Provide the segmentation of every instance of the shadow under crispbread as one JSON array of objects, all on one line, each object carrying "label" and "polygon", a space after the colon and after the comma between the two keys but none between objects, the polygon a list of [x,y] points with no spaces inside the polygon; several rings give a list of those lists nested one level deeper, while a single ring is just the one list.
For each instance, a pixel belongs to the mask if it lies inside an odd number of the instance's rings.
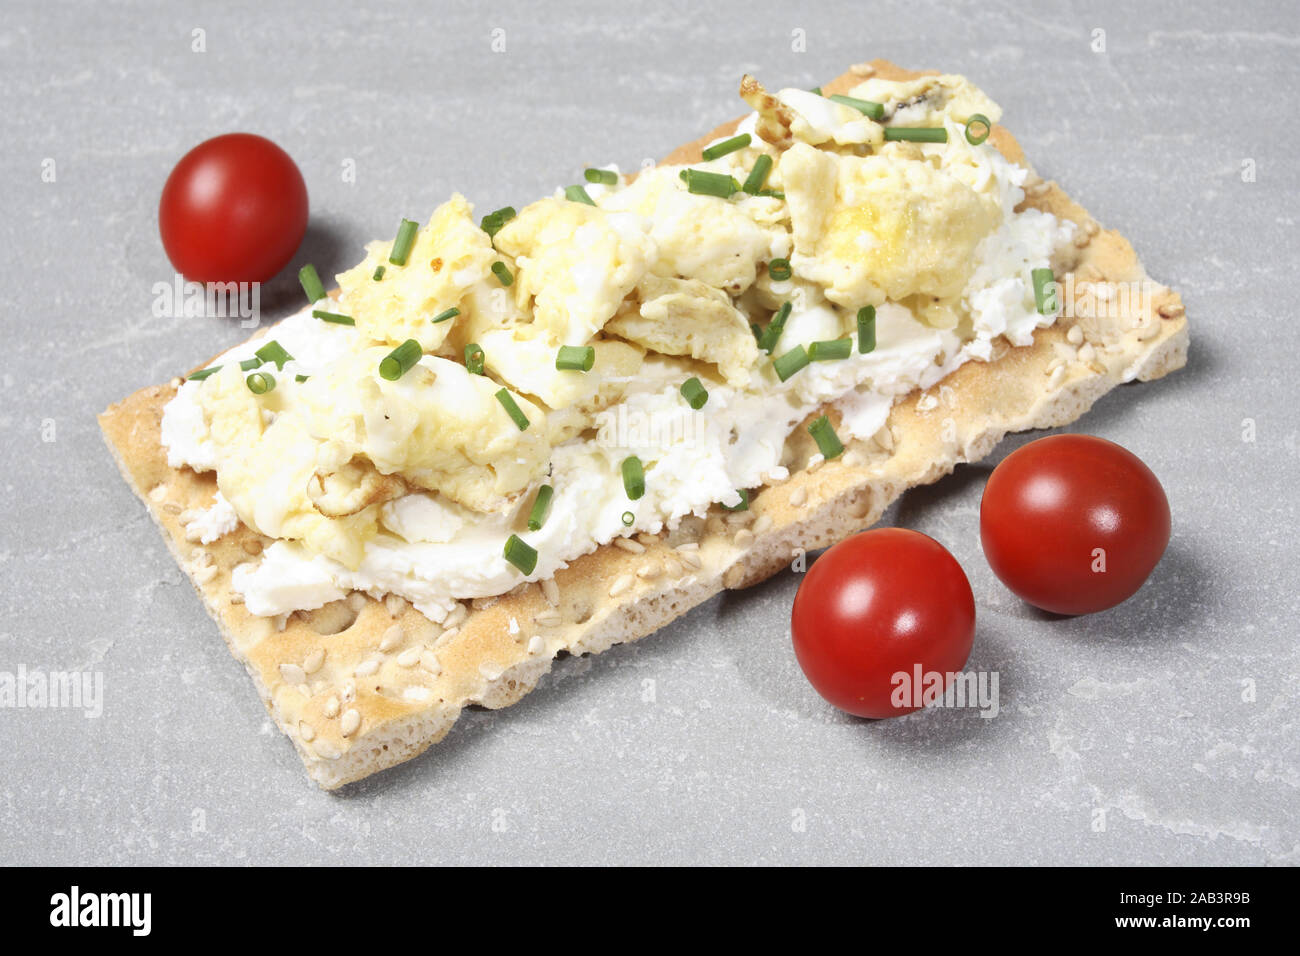
[{"label": "shadow under crispbread", "polygon": [[[968,362],[926,392],[916,391],[893,406],[887,425],[873,440],[849,442],[844,455],[756,493],[748,511],[685,520],[674,533],[644,535],[599,548],[558,573],[552,583],[527,585],[499,598],[475,601],[438,626],[397,597],[378,601],[358,592],[319,610],[276,620],[249,615],[229,585],[234,566],[257,558],[269,540],[244,526],[206,546],[187,539],[186,518],[213,502],[216,476],[169,468],[159,435],[162,412],[180,382],[143,388],[98,416],[102,431],[123,475],[160,527],[173,556],[187,573],[234,655],[245,665],[275,722],[291,739],[312,778],[329,790],[415,756],[446,735],[465,706],[507,707],[533,688],[559,652],[592,653],[647,635],[722,589],[752,586],[787,565],[794,550],[823,547],[875,522],[904,489],[937,480],[960,463],[981,458],[1009,431],[1056,426],[1078,419],[1104,393],[1123,381],[1156,379],[1184,364],[1188,338],[1181,300],[1162,286],[1155,295],[1106,320],[1064,320],[1035,334],[1033,345],[1015,348],[1001,342],[992,362]],[[1101,230],[1059,187],[1033,178],[1025,203],[1079,223],[1082,243],[1074,276],[1094,289],[1147,279],[1132,249],[1118,232]],[[876,60],[856,68],[823,87],[827,93],[847,91],[868,75],[904,80],[919,75]],[[734,121],[671,153],[665,162],[696,162],[704,144],[735,129]],[[1025,163],[1019,145],[999,126],[991,140],[1010,160]],[[1077,346],[1066,337],[1073,323],[1085,336]]]}]

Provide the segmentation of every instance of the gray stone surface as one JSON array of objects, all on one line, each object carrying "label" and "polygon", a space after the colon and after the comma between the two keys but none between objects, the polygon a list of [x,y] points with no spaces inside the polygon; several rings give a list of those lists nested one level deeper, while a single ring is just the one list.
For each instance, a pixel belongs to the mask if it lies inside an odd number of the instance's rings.
[{"label": "gray stone surface", "polygon": [[[86,668],[104,674],[104,714],[0,708],[0,862],[511,862],[1294,863],[1300,861],[1295,478],[1297,473],[1295,259],[1299,21],[1295,6],[1270,3],[1053,3],[1022,13],[1010,4],[837,3],[812,11],[787,3],[346,5],[241,3],[198,15],[176,5],[48,3],[6,9],[0,28],[5,363],[1,379],[0,670]],[[715,600],[638,645],[563,664],[516,708],[469,714],[436,753],[333,796],[313,788],[107,456],[93,414],[140,386],[162,381],[246,334],[230,321],[152,318],[152,285],[173,275],[156,236],[155,201],[171,164],[200,139],[239,128],[271,135],[300,162],[312,197],[312,230],[298,259],[337,272],[404,214],[420,217],[457,188],[484,209],[541,195],[596,160],[633,166],[741,111],[733,89],[746,69],[773,85],[812,85],[874,55],[971,75],[996,98],[1037,166],[1132,239],[1152,274],[1183,292],[1195,331],[1190,366],[1164,382],[1118,390],[1077,426],[1133,448],[1163,478],[1175,515],[1174,543],[1147,588],[1123,607],[1089,618],[1047,621],[1012,598],[991,575],[977,544],[977,506],[987,467],[967,467],[935,487],[910,492],[886,519],[936,535],[962,560],[977,595],[980,626],[971,666],[1001,673],[1001,715],[938,710],[873,725],[838,716],[803,681],[790,651],[787,617],[798,576]],[[298,299],[290,277],[268,288],[263,304],[272,319]],[[506,53],[491,52],[491,30],[505,29]],[[1106,30],[1106,52],[1090,49],[1093,28]],[[192,52],[193,29],[206,30],[206,52]],[[806,52],[791,51],[793,30],[806,30]],[[42,182],[44,160],[55,160],[56,181]]]}]

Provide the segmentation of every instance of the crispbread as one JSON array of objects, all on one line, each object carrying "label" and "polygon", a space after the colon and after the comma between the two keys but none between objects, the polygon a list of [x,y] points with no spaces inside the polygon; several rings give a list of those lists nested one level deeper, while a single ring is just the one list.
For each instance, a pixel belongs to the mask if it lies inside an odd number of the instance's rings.
[{"label": "crispbread", "polygon": [[[415,756],[446,735],[467,703],[499,708],[513,703],[534,687],[559,652],[594,653],[652,632],[722,589],[752,586],[788,564],[794,552],[823,547],[875,522],[897,495],[986,455],[1007,432],[1066,424],[1084,413],[1098,397],[1122,381],[1156,379],[1185,363],[1188,326],[1177,294],[1164,288],[1117,317],[1076,321],[1091,348],[1080,358],[1064,318],[1021,349],[1002,343],[992,362],[965,364],[926,393],[915,391],[893,407],[886,427],[872,441],[850,443],[844,455],[757,492],[748,511],[685,520],[675,532],[602,547],[573,563],[545,585],[528,585],[497,599],[481,600],[440,627],[397,598],[378,601],[359,593],[325,608],[276,621],[250,616],[229,587],[232,567],[255,556],[269,540],[243,526],[208,546],[186,540],[185,513],[212,503],[215,476],[168,468],[160,437],[161,413],[180,382],[145,388],[107,409],[98,420],[123,475],[153,516],[178,563],[186,571],[232,652],[248,670],[274,720],[290,738],[315,782],[330,790]],[[1147,278],[1132,249],[1118,232],[1099,230],[1085,212],[1053,184],[1041,183],[1025,202],[1080,224],[1083,245],[1075,276],[1098,287]],[[892,80],[919,76],[882,61],[856,67],[824,87],[828,93],[848,90],[870,72]],[[703,144],[734,129],[734,121],[667,156],[666,162],[695,162]],[[1009,159],[1025,162],[1015,140],[999,126],[992,141]]]}]

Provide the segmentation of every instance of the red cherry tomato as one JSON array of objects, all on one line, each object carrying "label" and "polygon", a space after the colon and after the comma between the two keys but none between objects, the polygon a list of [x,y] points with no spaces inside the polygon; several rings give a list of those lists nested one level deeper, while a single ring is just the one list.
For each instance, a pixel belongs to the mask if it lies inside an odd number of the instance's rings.
[{"label": "red cherry tomato", "polygon": [[908,692],[902,704],[896,704],[894,691],[904,685],[895,675],[903,674],[912,682],[918,665],[924,674],[955,674],[967,663],[974,636],[975,607],[971,587],[960,565],[942,545],[925,535],[905,529],[890,528],[867,531],[836,544],[814,562],[797,591],[792,614],[793,643],[798,662],[811,684],[826,700],[842,710],[861,717],[882,718],[906,714],[918,708]]},{"label": "red cherry tomato", "polygon": [[995,574],[1022,599],[1046,611],[1074,615],[1104,610],[1123,602],[1138,590],[1161,559],[1170,538],[1170,512],[1167,498],[1155,474],[1139,459],[1121,446],[1092,435],[1055,435],[1029,443],[1004,459],[990,476],[982,498],[980,520],[983,550]]},{"label": "red cherry tomato", "polygon": [[288,154],[270,140],[253,134],[233,133],[207,140],[184,155],[165,182],[159,206],[159,225],[163,246],[173,266],[190,280],[201,282],[259,282],[269,280],[287,264],[301,243],[308,221],[308,197],[302,174]]}]

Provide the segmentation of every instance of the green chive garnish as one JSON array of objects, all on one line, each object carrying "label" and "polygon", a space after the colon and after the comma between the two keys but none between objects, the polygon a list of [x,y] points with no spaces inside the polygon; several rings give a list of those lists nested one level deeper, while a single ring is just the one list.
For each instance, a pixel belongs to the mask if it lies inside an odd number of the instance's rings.
[{"label": "green chive garnish", "polygon": [[431,324],[437,324],[452,319],[460,314],[460,309],[453,307],[439,314],[430,320]]},{"label": "green chive garnish", "polygon": [[835,340],[822,340],[811,343],[808,349],[809,361],[823,361],[847,359],[851,353],[852,341],[848,337]]},{"label": "green chive garnish", "polygon": [[490,237],[494,237],[506,223],[516,216],[516,210],[512,207],[507,206],[487,214],[481,219],[481,227]]},{"label": "green chive garnish", "polygon": [[1054,272],[1049,268],[1037,268],[1032,270],[1031,276],[1033,284],[1037,312],[1044,315],[1052,315],[1056,314],[1058,307],[1056,294]]},{"label": "green chive garnish", "polygon": [[732,512],[738,512],[748,510],[750,502],[749,492],[745,489],[737,489],[741,499],[739,503],[735,505],[722,505],[723,509]]},{"label": "green chive garnish", "polygon": [[850,107],[877,121],[881,120],[884,116],[884,106],[880,103],[839,94],[833,94],[828,98],[833,101]]},{"label": "green chive garnish", "polygon": [[320,320],[335,324],[354,326],[355,322],[353,318],[349,316],[321,310],[313,310],[312,315]]},{"label": "green chive garnish", "polygon": [[401,223],[389,257],[389,263],[400,266],[405,266],[415,241],[418,228],[418,223],[404,218]]},{"label": "green chive garnish", "polygon": [[737,135],[702,150],[702,158],[706,161],[711,161],[749,146],[751,142],[751,134],[746,133]]},{"label": "green chive garnish", "polygon": [[633,525],[635,521],[635,515],[630,511],[625,511],[621,517],[622,522],[625,526],[629,527]]},{"label": "green chive garnish", "polygon": [[595,350],[593,346],[561,346],[556,355],[555,366],[556,370],[575,370],[585,372],[590,371],[594,365],[595,355]]},{"label": "green chive garnish", "polygon": [[527,527],[534,532],[540,530],[547,516],[554,489],[549,485],[542,485],[538,490],[527,521]]},{"label": "green chive garnish", "polygon": [[531,575],[537,565],[538,552],[517,536],[513,534],[507,539],[503,551],[505,559],[526,575]]},{"label": "green chive garnish", "polygon": [[299,373],[295,375],[295,381],[298,383],[303,383],[309,380],[309,375]]},{"label": "green chive garnish", "polygon": [[264,362],[273,362],[278,370],[283,370],[284,364],[294,358],[275,340],[271,340],[256,351],[255,355]]},{"label": "green chive garnish", "polygon": [[872,352],[876,346],[876,308],[872,305],[868,305],[861,308],[857,314],[858,346],[859,353],[864,354]]},{"label": "green chive garnish", "polygon": [[381,281],[386,271],[386,266],[382,265],[377,266],[372,275],[372,281]]},{"label": "green chive garnish", "polygon": [[680,387],[680,392],[692,409],[699,410],[707,403],[708,393],[698,377],[692,377],[684,382]]},{"label": "green chive garnish", "polygon": [[729,175],[693,169],[687,169],[682,171],[682,177],[686,182],[689,192],[695,194],[710,195],[726,199],[741,189],[740,185],[733,177]]},{"label": "green chive garnish", "polygon": [[768,273],[771,278],[776,281],[784,281],[789,280],[792,276],[792,271],[790,263],[788,259],[780,258],[774,258],[768,262]]},{"label": "green chive garnish", "polygon": [[221,370],[222,366],[218,365],[200,370],[188,376],[186,380],[193,381],[201,381]]},{"label": "green chive garnish", "polygon": [[818,96],[823,96],[823,90],[821,86],[815,86],[808,91]]},{"label": "green chive garnish", "polygon": [[568,200],[585,204],[592,206],[596,205],[582,185],[571,185],[564,188],[565,196]]},{"label": "green chive garnish", "polygon": [[829,460],[836,458],[844,451],[844,446],[834,431],[826,414],[822,416],[808,426],[808,431],[815,440],[824,459]]},{"label": "green chive garnish", "polygon": [[396,381],[413,368],[419,361],[423,354],[423,350],[419,342],[413,339],[408,339],[388,354],[379,364],[379,372],[381,377],[388,381]]},{"label": "green chive garnish", "polygon": [[484,374],[485,355],[483,349],[476,343],[470,343],[465,346],[464,351],[464,359],[467,370],[472,374],[476,374],[480,375]]},{"label": "green chive garnish", "polygon": [[621,469],[624,486],[629,500],[639,500],[645,493],[645,481],[644,470],[641,460],[636,456],[630,456],[621,463]]},{"label": "green chive garnish", "polygon": [[619,182],[619,177],[617,173],[611,170],[607,170],[594,168],[589,168],[584,171],[584,177],[588,183],[599,184],[609,186],[617,185]]},{"label": "green chive garnish", "polygon": [[517,404],[507,389],[503,387],[494,394],[521,432],[529,427],[529,420]]},{"label": "green chive garnish", "polygon": [[514,281],[514,277],[509,268],[501,261],[497,261],[491,266],[491,270],[504,287],[510,287]]},{"label": "green chive garnish", "polygon": [[786,196],[784,191],[772,189],[762,189],[756,194],[760,197],[774,198],[780,200],[785,200]]},{"label": "green chive garnish", "polygon": [[259,367],[264,364],[262,358],[254,356],[255,357],[244,360],[240,362],[240,368],[244,371],[250,371]]},{"label": "green chive garnish", "polygon": [[886,127],[884,131],[884,140],[889,141],[902,141],[936,143],[947,143],[947,130],[943,127],[923,127],[919,128],[897,127]]},{"label": "green chive garnish", "polygon": [[985,115],[976,113],[969,118],[965,126],[965,139],[972,145],[980,145],[986,141],[991,133],[991,122]]},{"label": "green chive garnish", "polygon": [[274,389],[276,384],[274,376],[267,372],[255,372],[246,377],[246,384],[250,391],[259,395],[270,391]]},{"label": "green chive garnish", "polygon": [[784,382],[809,364],[809,355],[802,346],[796,346],[773,361],[773,366],[779,379]]},{"label": "green chive garnish", "polygon": [[785,302],[776,313],[767,327],[760,336],[758,342],[758,347],[770,355],[780,338],[787,320],[792,310],[791,302]]},{"label": "green chive garnish", "polygon": [[762,188],[773,165],[772,157],[762,153],[755,162],[751,171],[742,187],[743,191],[751,195],[757,195]]},{"label": "green chive garnish", "polygon": [[299,277],[300,283],[311,304],[326,296],[326,292],[313,264],[306,264],[299,270]]}]

